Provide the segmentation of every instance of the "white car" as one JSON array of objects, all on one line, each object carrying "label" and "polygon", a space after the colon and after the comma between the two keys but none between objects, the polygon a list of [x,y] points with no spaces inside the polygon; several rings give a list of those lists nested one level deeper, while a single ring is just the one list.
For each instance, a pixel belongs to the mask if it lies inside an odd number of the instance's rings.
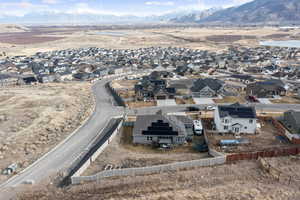
[{"label": "white car", "polygon": [[207,105],[206,110],[213,111],[217,108],[213,106],[208,106]]}]

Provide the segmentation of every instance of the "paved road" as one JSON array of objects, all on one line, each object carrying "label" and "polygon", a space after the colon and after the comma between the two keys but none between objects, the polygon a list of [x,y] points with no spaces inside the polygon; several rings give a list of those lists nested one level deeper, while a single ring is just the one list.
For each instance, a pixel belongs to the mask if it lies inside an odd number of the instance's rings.
[{"label": "paved road", "polygon": [[[137,110],[127,110],[127,113],[130,114],[153,114],[160,110],[162,110],[164,112],[181,112],[186,110],[186,107],[193,106],[193,107],[197,107],[201,109],[206,109],[204,108],[208,106],[227,105],[225,104],[212,104],[200,105],[196,105],[192,104],[194,105],[182,105],[163,107],[149,107],[141,108]],[[256,110],[260,112],[266,112],[270,111],[279,112],[283,112],[289,110],[296,110],[300,111],[300,104],[264,104],[257,103],[253,104],[246,104],[249,105],[255,106]]]},{"label": "paved road", "polygon": [[[103,80],[96,83],[92,88],[96,98],[96,107],[95,111],[86,123],[73,134],[59,145],[24,171],[16,176],[15,176],[0,186],[0,190],[12,187],[15,187],[27,180],[33,180],[36,182],[43,180],[70,166],[71,163],[83,152],[106,125],[111,117],[120,115],[123,113],[123,109],[113,106],[111,98],[104,87],[105,84],[111,80]],[[176,105],[178,106],[159,107],[161,108],[156,107],[142,108],[138,110],[125,110],[129,114],[149,114],[157,112],[159,110],[163,110],[163,112],[175,112],[184,111],[187,106],[196,106],[203,109],[208,105]],[[282,104],[272,104],[268,105],[262,104],[254,104],[259,111],[284,111],[292,109],[296,110],[300,110],[300,105]],[[4,194],[0,192],[0,199],[4,199],[2,195]]]},{"label": "paved road", "polygon": [[86,123],[81,127],[77,131],[55,148],[24,171],[21,173],[13,177],[9,180],[0,186],[1,189],[12,187],[15,187],[21,184],[26,180],[33,180],[36,182],[46,179],[52,175],[53,175],[61,170],[66,169],[88,146],[109,121],[111,117],[121,115],[124,110],[112,105],[112,101],[110,95],[106,91],[104,85],[110,80],[103,80],[96,83],[93,87],[93,91],[95,95],[96,102],[96,106],[95,111]]}]

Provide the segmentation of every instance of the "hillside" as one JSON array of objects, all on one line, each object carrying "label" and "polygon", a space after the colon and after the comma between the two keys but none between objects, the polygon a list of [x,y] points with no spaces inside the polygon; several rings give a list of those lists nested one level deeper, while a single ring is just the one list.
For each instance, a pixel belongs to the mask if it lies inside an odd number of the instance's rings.
[{"label": "hillside", "polygon": [[217,12],[199,21],[200,23],[221,24],[282,24],[300,24],[300,0],[256,0],[249,3],[244,4],[238,7],[233,7],[223,10]]},{"label": "hillside", "polygon": [[15,32],[22,32],[27,31],[27,28],[26,27],[17,25],[3,24],[1,25],[0,23],[0,33]]},{"label": "hillside", "polygon": [[169,20],[170,22],[179,23],[194,23],[199,21],[215,13],[216,12],[221,10],[221,8],[212,8],[210,9],[209,9],[201,11],[195,11],[188,13],[184,15],[180,15],[173,18]]}]

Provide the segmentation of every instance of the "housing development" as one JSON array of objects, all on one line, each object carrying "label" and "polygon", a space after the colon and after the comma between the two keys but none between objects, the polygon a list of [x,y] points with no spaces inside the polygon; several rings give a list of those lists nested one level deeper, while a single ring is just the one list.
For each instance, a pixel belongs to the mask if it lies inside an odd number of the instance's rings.
[{"label": "housing development", "polygon": [[[75,13],[72,9],[68,13],[48,12],[48,25],[40,25],[33,12],[12,19],[24,25],[0,25],[0,94],[0,199],[32,200],[73,199],[148,199],[152,200],[175,199],[215,199],[284,200],[300,198],[300,106],[300,29],[297,25],[300,16],[292,8],[300,8],[300,4],[293,0],[255,0],[241,5],[234,1],[229,1],[236,6],[221,8],[211,7],[207,10],[174,12],[164,15],[135,16],[110,14],[102,16],[87,5],[95,5],[90,2],[80,3]],[[160,1],[144,2],[143,6],[159,7],[181,5],[178,1]],[[57,4],[63,6],[64,2],[46,1],[36,5],[47,8]],[[12,20],[9,15],[0,15],[0,22]],[[81,23],[69,25],[69,20],[76,20]],[[90,12],[83,16],[81,6]],[[0,10],[11,5],[0,3]],[[252,11],[257,17],[248,16]],[[104,20],[100,26],[97,20]],[[53,18],[58,22],[52,24]]]}]

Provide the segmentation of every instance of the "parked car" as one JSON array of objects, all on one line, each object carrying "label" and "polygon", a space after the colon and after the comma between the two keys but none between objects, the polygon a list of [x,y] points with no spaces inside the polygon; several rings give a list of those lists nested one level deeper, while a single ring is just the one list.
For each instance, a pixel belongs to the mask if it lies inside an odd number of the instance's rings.
[{"label": "parked car", "polygon": [[213,106],[208,106],[207,105],[206,110],[211,111],[213,111],[217,108]]},{"label": "parked car", "polygon": [[257,98],[254,96],[247,96],[246,100],[250,102],[259,102]]}]

